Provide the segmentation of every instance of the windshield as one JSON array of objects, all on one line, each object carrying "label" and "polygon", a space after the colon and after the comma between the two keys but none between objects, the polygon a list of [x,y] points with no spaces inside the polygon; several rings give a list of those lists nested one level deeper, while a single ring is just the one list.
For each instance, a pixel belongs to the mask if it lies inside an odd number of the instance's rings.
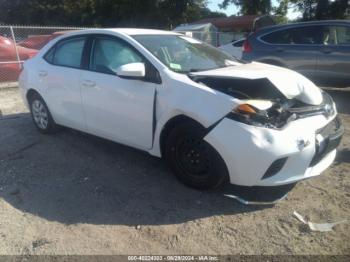
[{"label": "windshield", "polygon": [[237,59],[209,45],[189,37],[178,35],[134,35],[133,38],[141,44],[169,68],[175,72],[186,73],[213,69],[235,65],[237,65]]}]

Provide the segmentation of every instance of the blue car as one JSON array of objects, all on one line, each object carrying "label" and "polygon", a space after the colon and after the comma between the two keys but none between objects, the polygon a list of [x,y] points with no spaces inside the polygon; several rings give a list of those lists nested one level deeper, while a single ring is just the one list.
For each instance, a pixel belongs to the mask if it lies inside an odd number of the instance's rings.
[{"label": "blue car", "polygon": [[346,20],[335,20],[331,21],[320,21],[297,23],[266,27],[251,34],[243,44],[243,52],[242,59],[246,61],[256,61],[288,68],[296,71],[309,78],[318,85],[327,86],[350,86],[350,21]]}]

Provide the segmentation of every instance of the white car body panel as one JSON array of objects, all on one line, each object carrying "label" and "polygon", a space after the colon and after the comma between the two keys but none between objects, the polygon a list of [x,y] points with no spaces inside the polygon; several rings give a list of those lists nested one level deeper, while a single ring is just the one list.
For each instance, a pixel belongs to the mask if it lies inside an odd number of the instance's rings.
[{"label": "white car body panel", "polygon": [[313,105],[319,105],[322,101],[322,95],[320,89],[317,87],[309,80],[297,72],[281,67],[255,62],[252,63],[212,70],[193,73],[193,75],[205,76],[228,77],[252,79],[268,78],[274,85],[281,92],[289,99],[293,98],[297,98],[301,101]]},{"label": "white car body panel", "polygon": [[123,65],[118,68],[116,73],[118,76],[135,77],[145,77],[146,73],[145,65],[142,63],[132,63],[124,65]]},{"label": "white car body panel", "polygon": [[236,43],[244,41],[244,39],[240,39],[221,46],[219,46],[219,50],[220,49],[229,54],[232,56],[237,57],[235,58],[241,59],[242,57],[242,45],[243,43],[240,44],[240,46],[235,46]]},{"label": "white car body panel", "polygon": [[152,150],[148,151],[153,155],[161,157],[160,144],[160,137],[162,129],[167,122],[174,117],[181,115],[187,116],[199,122],[203,127],[207,128],[222,118],[235,107],[241,103],[240,101],[200,84],[194,82],[184,75],[178,74],[167,69],[160,75],[169,77],[163,77],[163,88],[159,88],[157,91],[156,115],[157,123],[154,136],[154,142]]},{"label": "white car body panel", "polygon": [[[77,69],[61,67],[55,67],[51,65],[41,65],[47,68],[44,70],[39,70],[38,76],[42,85],[41,89],[41,93],[49,107],[54,119],[60,124],[65,126],[69,126],[76,129],[81,129],[85,131],[84,125],[85,126],[83,109],[81,105],[81,90],[79,85],[81,74],[81,70]],[[40,71],[45,71],[44,75],[40,75]],[[59,97],[62,99],[57,99]]]},{"label": "white car body panel", "polygon": [[[218,150],[228,166],[230,177],[230,182],[237,185],[252,186],[282,185],[291,183],[314,176],[318,175],[332,163],[335,157],[335,151],[332,152],[316,166],[309,168],[310,161],[315,153],[315,131],[328,123],[332,120],[320,115],[312,117],[309,119],[302,119],[292,122],[282,130],[275,130],[264,128],[254,127],[228,119],[225,119],[205,137],[205,140]],[[275,159],[279,158],[288,157],[288,160],[280,172],[270,178],[262,180],[260,179]],[[298,140],[308,141],[308,145],[303,149],[298,148]],[[230,138],[231,134],[235,134],[233,138]],[[232,148],[234,148],[235,154],[232,153]]]},{"label": "white car body panel", "polygon": [[[145,48],[130,36],[135,34],[180,35],[175,33],[155,30],[127,29],[94,29],[70,33],[53,40],[40,51],[36,57],[26,61],[19,80],[23,100],[28,105],[26,95],[29,89],[36,90],[45,100],[56,123],[63,125],[144,150],[157,157],[162,156],[160,141],[162,131],[168,122],[175,117],[183,115],[199,123],[205,128],[211,128],[204,139],[214,147],[223,159],[228,169],[231,183],[249,186],[275,186],[295,182],[319,174],[333,162],[335,155],[335,150],[331,152],[315,166],[311,168],[307,167],[315,153],[315,131],[332,121],[335,115],[330,118],[319,115],[290,122],[282,130],[277,130],[249,125],[226,118],[225,116],[245,101],[238,99],[192,80],[186,75],[171,71]],[[163,83],[158,84],[132,79],[124,79],[117,76],[50,65],[41,57],[56,43],[68,36],[99,33],[116,36],[128,42],[147,58],[158,71]],[[249,63],[213,70],[190,73],[196,76],[205,76],[248,79],[266,78],[288,99],[295,98],[307,104],[318,105],[322,103],[322,93],[312,82],[294,71],[260,63]],[[267,179],[261,180],[262,175],[273,161],[282,157],[288,157],[288,161],[279,173]],[[301,149],[297,146],[300,139],[308,141],[308,145]],[[258,107],[267,107],[267,102],[251,101]]]},{"label": "white car body panel", "polygon": [[81,72],[81,87],[82,106],[85,113],[86,125],[86,132],[141,149],[150,149],[152,146],[152,130],[154,95],[157,84],[128,79],[124,79],[117,76],[88,71]]}]

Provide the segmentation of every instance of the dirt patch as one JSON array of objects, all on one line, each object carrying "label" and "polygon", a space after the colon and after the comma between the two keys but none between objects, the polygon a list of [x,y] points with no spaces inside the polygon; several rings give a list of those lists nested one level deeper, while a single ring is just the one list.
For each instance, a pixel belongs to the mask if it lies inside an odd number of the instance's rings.
[{"label": "dirt patch", "polygon": [[257,207],[245,206],[216,193],[207,193],[189,189],[178,182],[161,160],[139,151],[74,131],[66,130],[52,136],[46,136],[37,132],[21,100],[18,89],[2,89],[0,93],[0,169],[0,254],[7,254],[159,254],[350,254],[350,222],[335,226],[334,231],[326,233],[312,232],[292,215],[295,210],[314,222],[331,222],[350,218],[350,117],[349,112],[350,92],[346,90],[329,91],[340,102],[338,109],[346,130],[336,161],[322,176],[299,183],[285,200],[272,207]]}]

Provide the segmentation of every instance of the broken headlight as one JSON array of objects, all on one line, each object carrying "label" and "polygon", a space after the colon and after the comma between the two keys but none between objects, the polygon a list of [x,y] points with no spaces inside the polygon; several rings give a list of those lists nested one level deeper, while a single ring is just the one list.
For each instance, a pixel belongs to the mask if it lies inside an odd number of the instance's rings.
[{"label": "broken headlight", "polygon": [[287,111],[283,110],[283,108],[277,104],[272,105],[270,108],[262,110],[250,104],[241,104],[233,109],[227,116],[228,118],[250,125],[261,127],[278,129],[283,127],[285,125],[290,121],[296,119],[296,115]]}]

